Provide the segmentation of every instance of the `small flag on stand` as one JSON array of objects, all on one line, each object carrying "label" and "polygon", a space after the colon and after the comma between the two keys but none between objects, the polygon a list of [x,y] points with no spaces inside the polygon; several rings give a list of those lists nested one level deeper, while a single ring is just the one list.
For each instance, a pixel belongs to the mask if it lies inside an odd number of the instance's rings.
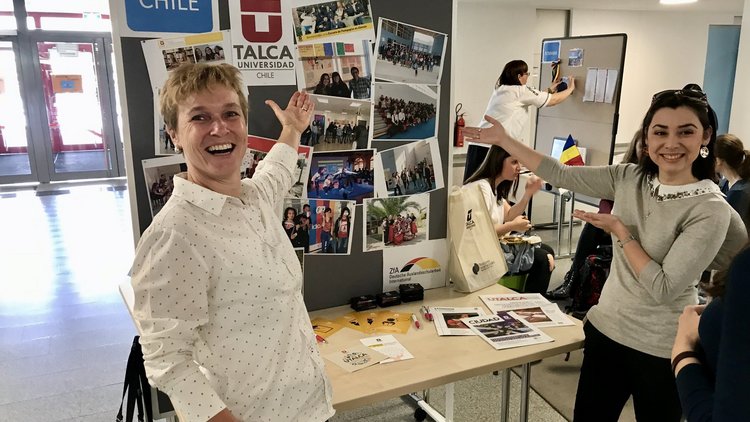
[{"label": "small flag on stand", "polygon": [[569,135],[563,148],[562,154],[560,156],[560,162],[566,165],[577,166],[581,166],[585,165],[582,157],[571,135]]}]

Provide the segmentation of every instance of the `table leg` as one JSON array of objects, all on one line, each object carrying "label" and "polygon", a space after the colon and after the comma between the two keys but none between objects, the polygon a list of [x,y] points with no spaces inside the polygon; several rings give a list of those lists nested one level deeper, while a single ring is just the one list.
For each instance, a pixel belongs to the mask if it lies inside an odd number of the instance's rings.
[{"label": "table leg", "polygon": [[568,255],[573,255],[574,253],[572,242],[574,223],[573,212],[575,209],[575,193],[571,191],[570,194],[570,213],[569,220],[568,243]]},{"label": "table leg", "polygon": [[559,257],[563,257],[562,246],[562,234],[565,212],[567,208],[565,199],[564,194],[561,194],[560,197],[558,212],[557,229],[557,254]]},{"label": "table leg", "polygon": [[528,413],[529,399],[530,387],[531,365],[530,363],[526,363],[521,366],[521,390],[519,420],[521,422],[528,422]]},{"label": "table leg", "polygon": [[501,407],[500,411],[501,417],[501,422],[507,422],[509,417],[510,386],[510,377],[511,369],[507,368],[502,371],[502,386]]},{"label": "table leg", "polygon": [[446,422],[453,422],[454,412],[454,383],[450,383],[445,385],[445,419]]}]

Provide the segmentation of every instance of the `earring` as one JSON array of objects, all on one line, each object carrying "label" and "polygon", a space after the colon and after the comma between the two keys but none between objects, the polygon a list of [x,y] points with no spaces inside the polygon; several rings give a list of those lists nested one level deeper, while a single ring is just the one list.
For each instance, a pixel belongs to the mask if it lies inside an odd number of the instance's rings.
[{"label": "earring", "polygon": [[707,158],[709,155],[709,150],[706,146],[702,146],[700,149],[699,153],[702,158]]},{"label": "earring", "polygon": [[175,145],[174,150],[177,154],[182,153],[182,150],[180,146]]}]

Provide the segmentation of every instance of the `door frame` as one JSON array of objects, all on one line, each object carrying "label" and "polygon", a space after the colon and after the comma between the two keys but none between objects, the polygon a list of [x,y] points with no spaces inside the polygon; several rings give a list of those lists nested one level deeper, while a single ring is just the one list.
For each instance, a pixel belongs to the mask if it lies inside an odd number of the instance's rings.
[{"label": "door frame", "polygon": [[19,92],[23,105],[26,122],[26,132],[27,152],[30,168],[30,174],[18,175],[0,175],[0,185],[4,184],[23,183],[34,182],[39,180],[35,157],[35,146],[32,140],[32,132],[31,134],[32,123],[29,114],[30,108],[28,90],[28,79],[27,75],[23,70],[22,61],[24,56],[20,53],[21,41],[17,35],[0,35],[0,41],[5,42],[11,42],[16,62],[16,69],[19,86]]},{"label": "door frame", "polygon": [[22,57],[22,61],[25,66],[24,74],[32,75],[34,81],[41,82],[42,74],[37,46],[37,42],[64,43],[90,43],[94,45],[94,65],[97,76],[99,101],[102,115],[102,132],[106,156],[110,167],[104,170],[58,173],[54,172],[54,155],[52,151],[51,136],[47,126],[47,111],[44,90],[41,83],[31,84],[27,92],[30,100],[30,111],[31,143],[35,144],[34,157],[37,164],[37,180],[42,183],[80,179],[105,178],[125,176],[122,141],[117,125],[113,69],[110,55],[112,39],[111,34],[98,32],[84,33],[71,33],[63,31],[28,31],[25,41],[27,45],[25,51],[31,52]]}]

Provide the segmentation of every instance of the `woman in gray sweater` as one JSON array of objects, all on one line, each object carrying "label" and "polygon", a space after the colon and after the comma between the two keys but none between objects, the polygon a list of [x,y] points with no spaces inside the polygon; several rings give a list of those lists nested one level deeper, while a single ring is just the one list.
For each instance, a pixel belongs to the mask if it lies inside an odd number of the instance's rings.
[{"label": "woman in gray sweater", "polygon": [[614,242],[612,267],[598,304],[590,310],[584,328],[586,339],[574,413],[574,421],[617,421],[625,402],[632,394],[637,421],[678,422],[682,414],[669,359],[679,316],[684,306],[698,303],[696,285],[704,269],[724,269],[746,241],[747,234],[740,216],[727,204],[715,182],[715,158],[712,150],[716,137],[710,123],[706,98],[702,91],[670,90],[655,94],[641,126],[647,152],[637,164],[624,164],[596,167],[575,167],[565,166],[509,137],[498,121],[485,117],[493,126],[489,128],[468,128],[463,132],[469,138],[502,147],[542,178],[556,186],[616,202],[611,214],[589,213],[577,210],[575,216],[610,233]]}]

